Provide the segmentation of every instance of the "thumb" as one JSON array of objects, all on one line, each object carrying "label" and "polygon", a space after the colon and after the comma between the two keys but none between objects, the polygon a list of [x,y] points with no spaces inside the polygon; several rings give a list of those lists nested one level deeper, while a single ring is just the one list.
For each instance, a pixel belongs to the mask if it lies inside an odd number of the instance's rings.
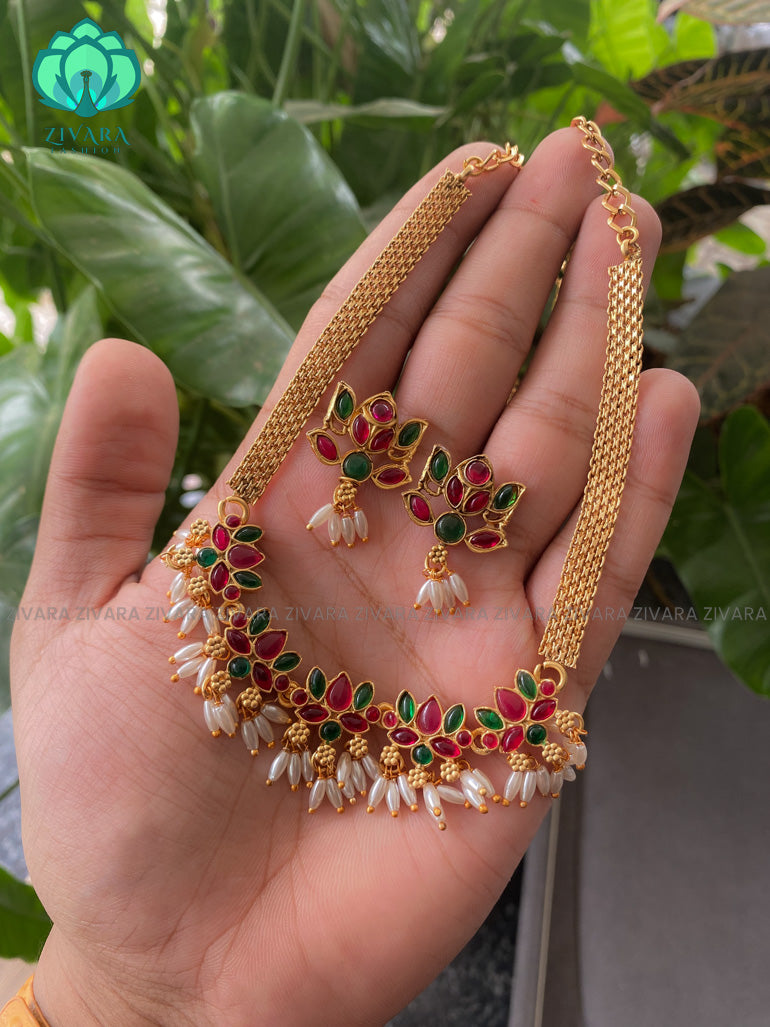
[{"label": "thumb", "polygon": [[101,606],[112,597],[127,577],[142,571],[172,469],[178,430],[178,407],[173,379],[163,363],[146,348],[120,339],[106,339],[91,347],[80,364],[65,408],[50,467],[34,559],[24,599],[25,605],[66,606]]}]

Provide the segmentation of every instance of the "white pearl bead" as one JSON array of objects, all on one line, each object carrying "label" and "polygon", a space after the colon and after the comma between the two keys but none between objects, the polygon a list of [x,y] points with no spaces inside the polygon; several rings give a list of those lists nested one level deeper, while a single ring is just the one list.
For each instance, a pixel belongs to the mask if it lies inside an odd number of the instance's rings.
[{"label": "white pearl bead", "polygon": [[389,780],[386,792],[386,800],[389,812],[392,814],[398,812],[400,807],[400,793],[396,780]]},{"label": "white pearl bead", "polygon": [[522,784],[524,774],[520,771],[513,771],[509,776],[506,782],[503,794],[504,799],[510,802],[519,794]]},{"label": "white pearl bead", "polygon": [[398,777],[397,781],[400,792],[405,804],[411,807],[416,804],[417,800],[416,792],[409,782],[407,774],[401,773]]},{"label": "white pearl bead", "polygon": [[274,737],[273,731],[270,723],[261,713],[256,716],[255,721],[256,729],[264,741],[268,744],[273,741]]},{"label": "white pearl bead", "polygon": [[258,751],[259,747],[259,736],[253,720],[247,720],[242,722],[241,727],[242,738],[247,749],[251,751]]},{"label": "white pearl bead", "polygon": [[450,611],[456,607],[455,598],[453,591],[447,581],[441,580],[440,584],[443,595],[443,603]]},{"label": "white pearl bead", "polygon": [[342,529],[342,522],[341,518],[337,513],[333,513],[328,520],[328,531],[331,542],[336,544],[340,541]]},{"label": "white pearl bead", "polygon": [[441,798],[451,803],[464,805],[465,800],[464,795],[457,789],[449,785],[443,784],[437,786],[437,792]]},{"label": "white pearl bead", "polygon": [[177,673],[180,678],[183,678],[191,676],[196,673],[198,669],[205,661],[204,657],[201,656],[186,662],[178,669]]},{"label": "white pearl bead", "polygon": [[458,573],[452,572],[449,576],[448,582],[458,600],[465,605],[469,602],[469,596],[467,588],[463,580]]},{"label": "white pearl bead", "polygon": [[535,793],[537,785],[537,777],[535,771],[525,771],[521,789],[521,798],[522,802],[526,803],[530,802]]},{"label": "white pearl bead", "polygon": [[431,783],[427,783],[422,789],[424,802],[427,810],[433,815],[439,817],[443,817],[443,812],[441,805],[439,794],[435,786]]},{"label": "white pearl bead", "polygon": [[313,784],[310,790],[309,802],[308,807],[310,811],[314,811],[318,809],[326,794],[326,784],[325,779],[317,779]]},{"label": "white pearl bead", "polygon": [[368,798],[368,805],[375,808],[384,797],[387,790],[387,780],[379,774],[377,778],[373,783],[369,791]]},{"label": "white pearl bead", "polygon": [[270,767],[268,775],[268,780],[275,781],[280,777],[288,765],[290,753],[283,749],[273,760]]},{"label": "white pearl bead", "polygon": [[187,580],[183,572],[179,572],[173,579],[170,591],[170,600],[172,605],[178,602],[186,593],[186,588]]},{"label": "white pearl bead", "polygon": [[200,619],[202,612],[200,607],[194,606],[183,616],[180,626],[180,632],[184,634],[188,633],[196,626]]},{"label": "white pearl bead", "polygon": [[268,720],[277,724],[288,724],[291,718],[282,707],[272,704],[265,704],[261,711]]},{"label": "white pearl bead", "polygon": [[301,756],[297,753],[293,753],[290,758],[287,777],[288,775],[289,784],[294,788],[299,784],[301,777]]},{"label": "white pearl bead", "polygon": [[328,778],[326,781],[326,789],[328,798],[334,808],[338,810],[344,808],[344,804],[342,795],[338,785],[334,778]]},{"label": "white pearl bead", "polygon": [[360,760],[355,760],[352,765],[351,774],[353,783],[357,791],[362,793],[366,791],[367,783],[365,772]]},{"label": "white pearl bead", "polygon": [[364,769],[372,780],[379,778],[380,774],[378,765],[371,754],[372,753],[367,753],[361,760]]},{"label": "white pearl bead", "polygon": [[212,733],[219,732],[220,728],[217,717],[214,711],[214,705],[212,701],[206,699],[203,709],[205,722],[208,728]]},{"label": "white pearl bead", "polygon": [[187,613],[196,608],[192,600],[188,598],[184,598],[172,606],[167,615],[167,620],[171,621],[183,616]]},{"label": "white pearl bead", "polygon": [[311,757],[309,751],[305,750],[302,754],[302,774],[305,781],[312,781],[314,776],[314,770]]},{"label": "white pearl bead", "polygon": [[550,785],[551,793],[558,796],[564,783],[564,772],[561,770],[552,772],[551,776]]},{"label": "white pearl bead", "polygon": [[177,663],[182,663],[194,658],[202,655],[202,644],[196,641],[195,643],[187,644],[174,653],[174,658]]},{"label": "white pearl bead", "polygon": [[430,600],[434,610],[438,614],[441,612],[444,601],[444,593],[440,582],[431,578],[428,582]]},{"label": "white pearl bead", "polygon": [[310,529],[314,528],[326,522],[334,511],[334,507],[330,502],[317,510],[310,519],[307,526]]},{"label": "white pearl bead", "polygon": [[354,512],[354,522],[356,531],[362,541],[366,541],[368,539],[369,531],[368,522],[364,511],[359,509]]},{"label": "white pearl bead", "polygon": [[216,665],[215,659],[211,658],[206,658],[199,668],[196,680],[196,687],[202,688],[209,676],[214,672]]},{"label": "white pearl bead", "polygon": [[202,615],[202,619],[204,627],[208,635],[213,635],[218,634],[219,628],[217,616],[213,609],[209,608],[204,608]]},{"label": "white pearl bead", "polygon": [[539,766],[536,772],[536,781],[537,787],[541,794],[545,796],[550,795],[550,773],[546,766]]},{"label": "white pearl bead", "polygon": [[471,773],[486,791],[488,796],[492,797],[495,793],[495,788],[491,781],[484,772],[477,768],[474,768]]},{"label": "white pearl bead", "polygon": [[351,776],[352,760],[349,752],[345,751],[340,756],[337,765],[337,769],[336,776],[339,784],[343,785],[348,781]]},{"label": "white pearl bead", "polygon": [[349,547],[354,544],[356,535],[354,523],[351,517],[346,516],[342,518],[341,525],[341,529],[342,537],[346,545]]},{"label": "white pearl bead", "polygon": [[568,764],[564,766],[562,773],[565,781],[571,782],[576,780],[576,771],[573,766]]},{"label": "white pearl bead", "polygon": [[430,600],[430,581],[426,580],[421,587],[419,591],[414,605],[418,610]]},{"label": "white pearl bead", "polygon": [[230,736],[234,735],[237,729],[238,723],[238,717],[237,710],[234,703],[228,696],[224,696],[221,703],[215,705],[215,709],[219,723],[223,731]]}]

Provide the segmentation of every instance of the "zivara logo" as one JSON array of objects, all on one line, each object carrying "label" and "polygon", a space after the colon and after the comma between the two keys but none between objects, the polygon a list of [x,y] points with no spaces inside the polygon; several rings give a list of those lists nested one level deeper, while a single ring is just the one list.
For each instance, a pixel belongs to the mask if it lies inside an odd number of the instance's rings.
[{"label": "zivara logo", "polygon": [[131,146],[123,130],[120,126],[112,130],[106,126],[92,128],[81,123],[74,129],[70,127],[54,126],[47,129],[46,142],[50,144],[52,152],[60,151],[66,148],[80,153],[107,154],[121,152],[118,143],[122,142]]},{"label": "zivara logo", "polygon": [[48,48],[38,52],[32,71],[33,85],[42,98],[40,102],[49,107],[75,113],[82,118],[90,118],[102,112],[126,106],[131,103],[141,81],[141,67],[134,51],[126,47],[120,35],[114,31],[105,33],[93,20],[86,18],[77,23],[70,32],[58,32],[51,38]]}]

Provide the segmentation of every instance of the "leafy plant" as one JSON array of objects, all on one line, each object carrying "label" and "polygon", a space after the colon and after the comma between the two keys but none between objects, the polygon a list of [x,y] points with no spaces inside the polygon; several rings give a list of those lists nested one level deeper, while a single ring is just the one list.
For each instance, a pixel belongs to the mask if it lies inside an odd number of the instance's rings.
[{"label": "leafy plant", "polygon": [[[706,420],[699,453],[709,451],[715,468],[718,431],[728,411],[768,388],[767,357],[755,325],[765,325],[767,292],[743,272],[731,277],[684,331],[676,327],[695,240],[728,228],[741,246],[734,219],[766,199],[770,158],[769,75],[766,51],[718,56],[714,31],[703,16],[734,17],[734,3],[690,0],[664,29],[653,0],[620,4],[597,0],[458,0],[435,5],[424,0],[267,0],[251,3],[168,0],[164,31],[151,24],[142,0],[104,0],[100,3],[0,1],[0,284],[12,324],[0,338],[0,648],[5,647],[26,578],[53,440],[77,362],[88,345],[101,335],[120,334],[146,345],[165,359],[177,382],[181,416],[180,444],[157,541],[164,541],[182,517],[191,475],[205,488],[213,481],[264,399],[297,327],[325,284],[392,202],[447,151],[472,138],[514,139],[525,152],[578,111],[614,123],[613,142],[624,179],[660,205],[668,253],[659,264],[648,312],[654,361],[670,360],[701,382]],[[747,598],[722,580],[724,562],[706,558],[721,545],[741,549],[736,524],[752,543],[741,551],[755,586],[751,601],[764,601],[769,572],[756,537],[762,514],[743,486],[763,458],[762,416],[738,411],[726,419],[719,443],[723,478],[712,481],[693,463],[665,543],[701,611],[713,596],[736,607]],[[35,56],[58,31],[69,31],[86,17],[120,36],[144,69],[142,86],[128,105],[83,119],[39,104],[31,82]],[[713,631],[714,642],[731,667],[754,688],[767,689],[759,624]],[[56,315],[54,331],[36,339],[34,321],[43,299]],[[753,304],[739,336],[734,330],[737,307]],[[707,493],[711,519],[690,516]],[[8,699],[3,661],[0,701]],[[755,457],[738,460],[744,442]]]}]

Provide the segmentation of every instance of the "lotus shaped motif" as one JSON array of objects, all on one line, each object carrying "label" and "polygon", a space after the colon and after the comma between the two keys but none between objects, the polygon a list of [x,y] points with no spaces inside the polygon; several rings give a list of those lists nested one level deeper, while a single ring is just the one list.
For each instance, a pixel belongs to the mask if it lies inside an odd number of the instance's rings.
[{"label": "lotus shaped motif", "polygon": [[34,85],[44,105],[62,110],[72,111],[83,117],[91,117],[101,112],[122,107],[131,103],[141,79],[141,67],[134,51],[125,47],[123,40],[115,31],[103,33],[99,26],[90,19],[86,18],[77,23],[70,32],[57,32],[50,41],[48,49],[39,51],[34,63],[32,75]]}]

